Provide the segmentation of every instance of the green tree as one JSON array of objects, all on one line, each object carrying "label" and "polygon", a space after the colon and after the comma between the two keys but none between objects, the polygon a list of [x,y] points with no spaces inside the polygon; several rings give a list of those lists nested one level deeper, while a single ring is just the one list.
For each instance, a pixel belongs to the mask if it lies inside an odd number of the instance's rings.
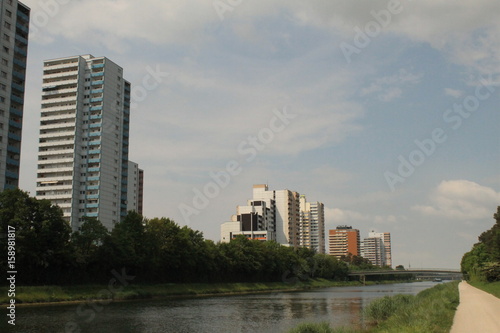
[{"label": "green tree", "polygon": [[[18,277],[18,283],[31,284],[49,284],[66,282],[72,269],[73,251],[70,241],[71,230],[69,224],[64,220],[62,210],[57,206],[52,205],[48,200],[38,200],[29,196],[27,192],[16,189],[14,190],[7,190],[0,193],[0,230],[6,234],[9,226],[15,228],[16,268],[20,273]],[[7,253],[7,238],[1,238],[2,253]],[[6,267],[6,256],[1,256],[0,263],[2,267]]]}]

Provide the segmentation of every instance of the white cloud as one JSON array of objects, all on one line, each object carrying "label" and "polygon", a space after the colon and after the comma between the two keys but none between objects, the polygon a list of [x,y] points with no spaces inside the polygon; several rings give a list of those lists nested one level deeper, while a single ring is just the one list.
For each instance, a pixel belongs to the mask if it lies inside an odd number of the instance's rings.
[{"label": "white cloud", "polygon": [[404,87],[411,84],[415,84],[419,83],[424,74],[415,74],[410,72],[403,68],[398,71],[397,74],[382,77],[377,79],[368,86],[362,89],[360,95],[362,96],[366,96],[374,93],[378,93],[378,99],[384,102],[389,102],[397,98],[401,97],[403,92],[402,87]]},{"label": "white cloud", "polygon": [[497,205],[500,205],[500,193],[491,188],[477,184],[477,183],[465,180],[452,180],[448,181],[442,181],[430,196],[430,205],[416,205],[411,208],[425,215],[442,217],[453,219],[466,220],[487,219],[491,217]]},{"label": "white cloud", "polygon": [[460,98],[463,94],[464,92],[462,90],[458,90],[450,88],[445,88],[444,90],[446,95],[451,96],[455,98]]}]

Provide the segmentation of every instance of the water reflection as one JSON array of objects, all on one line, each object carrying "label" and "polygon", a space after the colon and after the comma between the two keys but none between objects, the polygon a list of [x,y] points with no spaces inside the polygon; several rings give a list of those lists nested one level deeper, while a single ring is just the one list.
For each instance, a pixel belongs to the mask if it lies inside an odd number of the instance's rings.
[{"label": "water reflection", "polygon": [[[316,322],[327,321],[333,326],[354,325],[363,326],[362,314],[363,308],[374,298],[400,293],[414,294],[435,284],[422,282],[421,283],[351,287],[326,288],[301,292],[273,293],[224,297],[117,302],[93,309],[96,316],[90,316],[92,308],[76,305],[23,307],[18,308],[16,327],[19,332],[28,333],[51,332],[133,333],[174,332],[178,333],[207,332],[285,332],[302,321]],[[4,321],[0,325],[0,331],[4,333],[6,327]]]}]

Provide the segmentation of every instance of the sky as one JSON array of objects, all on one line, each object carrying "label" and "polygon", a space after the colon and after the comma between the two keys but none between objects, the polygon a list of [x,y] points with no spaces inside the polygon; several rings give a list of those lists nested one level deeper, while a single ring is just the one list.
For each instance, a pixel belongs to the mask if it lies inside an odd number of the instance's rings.
[{"label": "sky", "polygon": [[252,197],[252,184],[268,184],[270,189],[289,189],[306,195],[308,201],[319,201],[325,204],[326,230],[345,224],[360,230],[362,239],[372,230],[391,233],[393,265],[417,268],[459,268],[462,255],[469,250],[481,233],[494,225],[493,215],[500,203],[500,24],[497,0],[416,1],[260,0],[145,0],[141,1],[123,0],[24,0],[31,13],[23,134],[20,187],[35,195],[37,154],[43,60],[86,54],[107,57],[124,68],[124,77],[133,84],[129,157],[145,171],[144,215],[148,218],[165,217],[202,232],[207,239],[220,241],[220,226]]}]

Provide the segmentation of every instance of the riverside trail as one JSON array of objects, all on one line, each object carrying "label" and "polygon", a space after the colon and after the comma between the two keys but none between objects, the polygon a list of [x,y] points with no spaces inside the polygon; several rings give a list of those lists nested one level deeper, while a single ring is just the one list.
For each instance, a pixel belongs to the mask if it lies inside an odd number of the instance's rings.
[{"label": "riverside trail", "polygon": [[460,302],[456,312],[450,333],[496,333],[500,332],[500,299],[488,293],[474,287],[464,281],[459,284]]}]

